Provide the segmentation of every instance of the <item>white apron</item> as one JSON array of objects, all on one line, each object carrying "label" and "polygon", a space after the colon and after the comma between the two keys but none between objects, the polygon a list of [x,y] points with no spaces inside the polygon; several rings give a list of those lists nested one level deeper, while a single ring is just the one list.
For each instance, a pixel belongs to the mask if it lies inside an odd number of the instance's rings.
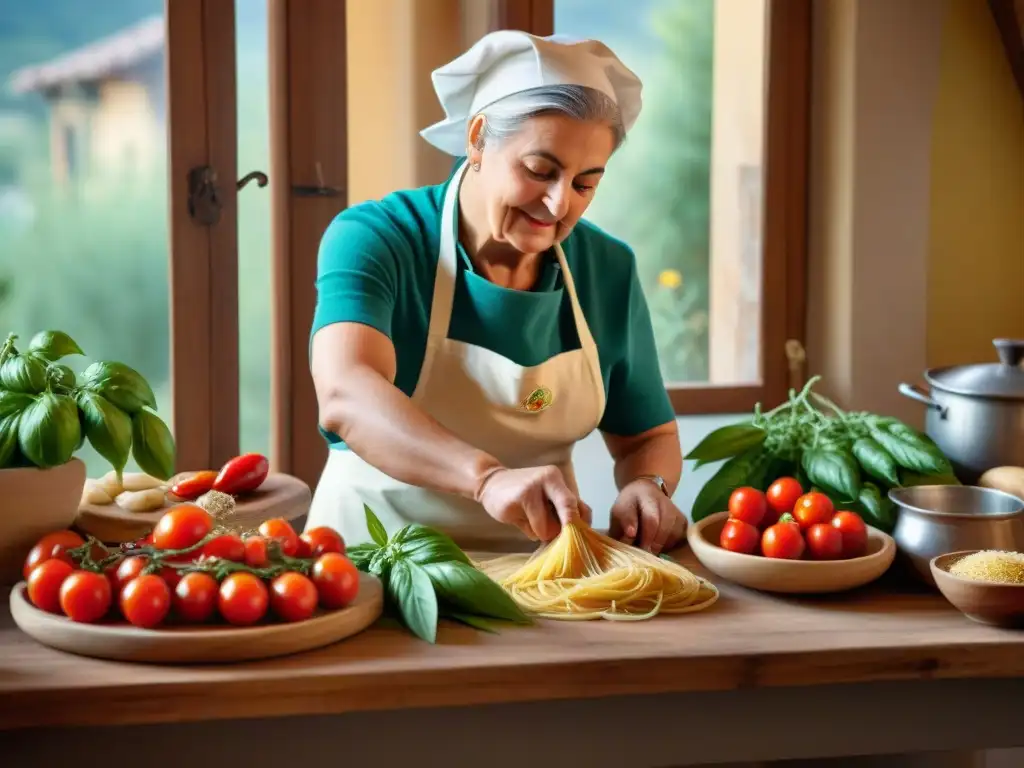
[{"label": "white apron", "polygon": [[[566,259],[560,246],[554,246],[572,308],[581,348],[563,352],[538,365],[527,368],[482,347],[448,338],[457,278],[457,196],[467,166],[464,162],[451,180],[443,203],[439,253],[425,355],[412,402],[465,442],[496,457],[507,468],[552,465],[559,466],[570,489],[578,493],[571,457],[574,444],[597,428],[605,407],[605,395],[596,346],[584,317]],[[518,528],[495,521],[474,500],[405,484],[385,474],[349,450],[332,449],[317,487],[305,528],[324,525],[337,529],[349,545],[370,541],[365,519],[364,502],[380,519],[390,535],[408,523],[417,522],[444,531],[463,547],[499,550],[522,548],[530,543]]]}]

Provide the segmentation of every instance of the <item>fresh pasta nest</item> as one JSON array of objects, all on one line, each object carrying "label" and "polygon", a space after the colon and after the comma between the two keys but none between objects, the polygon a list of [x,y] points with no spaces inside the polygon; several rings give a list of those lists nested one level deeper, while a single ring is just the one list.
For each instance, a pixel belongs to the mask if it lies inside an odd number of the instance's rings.
[{"label": "fresh pasta nest", "polygon": [[585,620],[602,618],[612,620],[645,620],[660,614],[679,614],[701,610],[710,606],[717,600],[719,592],[713,584],[695,575],[678,563],[657,557],[645,551],[603,535],[583,523],[564,525],[558,537],[531,555],[508,555],[477,563],[477,567],[503,587],[523,610],[544,618],[564,620]]}]

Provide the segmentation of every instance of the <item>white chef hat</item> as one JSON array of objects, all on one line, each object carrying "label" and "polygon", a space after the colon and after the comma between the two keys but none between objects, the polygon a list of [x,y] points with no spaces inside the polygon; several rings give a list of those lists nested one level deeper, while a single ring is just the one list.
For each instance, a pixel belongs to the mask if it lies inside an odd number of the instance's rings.
[{"label": "white chef hat", "polygon": [[593,88],[607,95],[618,105],[626,132],[632,127],[640,113],[642,82],[605,44],[592,40],[582,40],[559,35],[541,37],[514,30],[501,30],[487,34],[462,55],[432,72],[432,82],[446,115],[445,119],[421,131],[421,136],[434,146],[451,155],[462,156],[466,151],[468,121],[485,107],[504,97],[537,87],[555,85],[577,85]]}]

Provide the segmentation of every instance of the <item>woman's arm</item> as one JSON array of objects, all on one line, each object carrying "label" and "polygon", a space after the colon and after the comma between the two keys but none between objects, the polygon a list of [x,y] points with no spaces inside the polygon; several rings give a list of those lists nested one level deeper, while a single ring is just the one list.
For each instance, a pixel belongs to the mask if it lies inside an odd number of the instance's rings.
[{"label": "woman's arm", "polygon": [[615,463],[614,477],[619,490],[641,476],[659,475],[663,480],[670,495],[675,492],[681,478],[682,466],[682,455],[677,422],[673,420],[634,436],[621,436],[603,433],[603,438]]},{"label": "woman's arm", "polygon": [[411,402],[410,398],[393,385],[396,368],[396,354],[391,340],[378,330],[359,323],[341,322],[325,326],[316,332],[312,340],[311,365],[318,402],[321,426],[342,438],[355,453],[388,475],[408,484],[476,499],[486,478],[502,466],[496,458],[463,442]]}]

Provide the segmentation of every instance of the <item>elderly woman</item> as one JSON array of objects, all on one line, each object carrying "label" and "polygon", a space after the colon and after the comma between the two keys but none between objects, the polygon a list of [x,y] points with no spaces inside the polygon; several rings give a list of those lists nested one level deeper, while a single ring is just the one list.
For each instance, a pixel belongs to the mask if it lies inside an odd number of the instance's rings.
[{"label": "elderly woman", "polygon": [[656,553],[681,541],[687,521],[670,499],[681,473],[681,452],[674,415],[661,378],[650,318],[630,248],[582,218],[598,190],[604,169],[640,113],[640,80],[602,43],[501,31],[487,35],[463,55],[433,73],[433,83],[448,118],[421,133],[429,143],[462,160],[445,184],[397,192],[344,210],[326,229],[320,250],[310,357],[322,431],[331,448],[306,525],[333,525],[350,544],[369,540],[363,504],[375,512],[390,533],[413,521],[443,530],[464,546],[505,549],[554,538],[563,525],[579,517],[590,522],[591,509],[580,499],[571,457],[574,444],[599,428],[613,458],[619,495],[611,510],[611,534]]}]

